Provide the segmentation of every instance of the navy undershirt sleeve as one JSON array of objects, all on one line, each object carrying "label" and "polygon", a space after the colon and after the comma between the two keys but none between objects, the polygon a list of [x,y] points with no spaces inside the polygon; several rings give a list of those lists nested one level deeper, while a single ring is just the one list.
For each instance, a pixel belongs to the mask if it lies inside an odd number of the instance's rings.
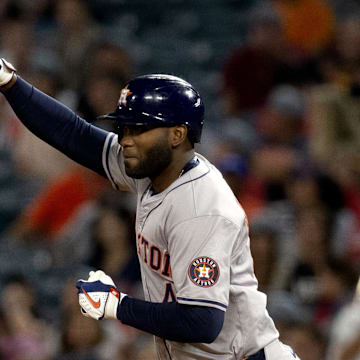
[{"label": "navy undershirt sleeve", "polygon": [[193,306],[180,304],[176,302],[162,303],[154,303],[129,297],[125,297],[118,308],[117,318],[123,323],[165,339],[172,341],[183,342],[191,342],[210,343],[214,341],[222,329],[224,318],[224,312],[216,308],[201,306]]},{"label": "navy undershirt sleeve", "polygon": [[20,77],[18,77],[14,85],[3,93],[17,116],[26,127],[34,134],[78,163],[95,171],[101,175],[106,176],[102,163],[102,155],[104,143],[108,132],[94,126],[85,121],[64,105],[35,88]]}]

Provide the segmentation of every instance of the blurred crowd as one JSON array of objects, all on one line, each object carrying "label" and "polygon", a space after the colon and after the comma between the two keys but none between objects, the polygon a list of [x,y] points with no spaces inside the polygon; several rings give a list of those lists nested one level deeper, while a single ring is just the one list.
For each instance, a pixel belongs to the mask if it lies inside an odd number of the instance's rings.
[{"label": "blurred crowd", "polygon": [[[268,295],[268,309],[280,331],[281,340],[292,346],[303,360],[360,360],[360,295],[356,291],[360,268],[360,7],[355,0],[208,0],[201,2],[186,0],[157,1],[133,0],[1,0],[0,5],[0,56],[14,64],[21,76],[49,95],[57,99],[97,126],[112,130],[112,125],[95,120],[97,116],[115,110],[121,87],[131,78],[144,73],[169,72],[183,77],[201,90],[207,110],[202,142],[197,149],[220,169],[248,216],[254,267],[261,291]],[[88,270],[101,269],[111,276],[122,292],[141,298],[142,294],[133,228],[135,201],[132,195],[115,192],[106,180],[74,163],[35,137],[23,127],[1,95],[0,98],[0,360],[60,360],[155,359],[151,336],[113,321],[95,322],[80,315],[74,283],[78,278],[87,278]],[[226,25],[231,13],[233,27],[226,38]],[[193,56],[181,61],[181,54],[187,54],[189,48]],[[202,13],[209,18],[203,23]]]}]

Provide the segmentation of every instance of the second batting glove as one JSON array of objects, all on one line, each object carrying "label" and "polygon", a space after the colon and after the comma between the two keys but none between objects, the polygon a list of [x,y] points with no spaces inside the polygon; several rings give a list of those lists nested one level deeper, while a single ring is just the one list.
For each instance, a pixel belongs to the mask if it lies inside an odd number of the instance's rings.
[{"label": "second batting glove", "polygon": [[102,271],[100,270],[95,272],[91,270],[88,280],[78,280],[76,284],[78,291],[79,304],[80,304],[83,315],[98,320],[105,318],[117,319],[117,312],[122,300],[127,295],[118,291],[112,279]]}]

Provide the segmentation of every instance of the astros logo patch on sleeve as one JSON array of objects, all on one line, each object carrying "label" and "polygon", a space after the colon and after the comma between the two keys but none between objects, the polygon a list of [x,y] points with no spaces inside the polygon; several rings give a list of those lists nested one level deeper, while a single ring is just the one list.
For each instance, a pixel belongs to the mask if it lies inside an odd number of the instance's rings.
[{"label": "astros logo patch on sleeve", "polygon": [[201,287],[210,287],[216,284],[220,274],[220,270],[216,262],[212,259],[208,257],[199,257],[194,259],[189,266],[188,270],[188,274],[193,283]]}]

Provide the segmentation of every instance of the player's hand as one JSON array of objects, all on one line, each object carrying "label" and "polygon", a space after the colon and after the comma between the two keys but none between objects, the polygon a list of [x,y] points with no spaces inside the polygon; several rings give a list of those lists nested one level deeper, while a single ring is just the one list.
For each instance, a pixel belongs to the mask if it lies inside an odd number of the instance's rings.
[{"label": "player's hand", "polygon": [[0,61],[0,86],[3,86],[10,82],[16,70],[13,65],[6,61],[5,59],[1,58]]},{"label": "player's hand", "polygon": [[100,320],[104,318],[110,318],[117,319],[117,312],[122,300],[126,295],[118,291],[112,279],[102,271],[90,271],[88,280],[78,280],[76,285],[78,292],[79,303],[81,307],[81,311],[84,316],[94,318],[92,319]]}]

